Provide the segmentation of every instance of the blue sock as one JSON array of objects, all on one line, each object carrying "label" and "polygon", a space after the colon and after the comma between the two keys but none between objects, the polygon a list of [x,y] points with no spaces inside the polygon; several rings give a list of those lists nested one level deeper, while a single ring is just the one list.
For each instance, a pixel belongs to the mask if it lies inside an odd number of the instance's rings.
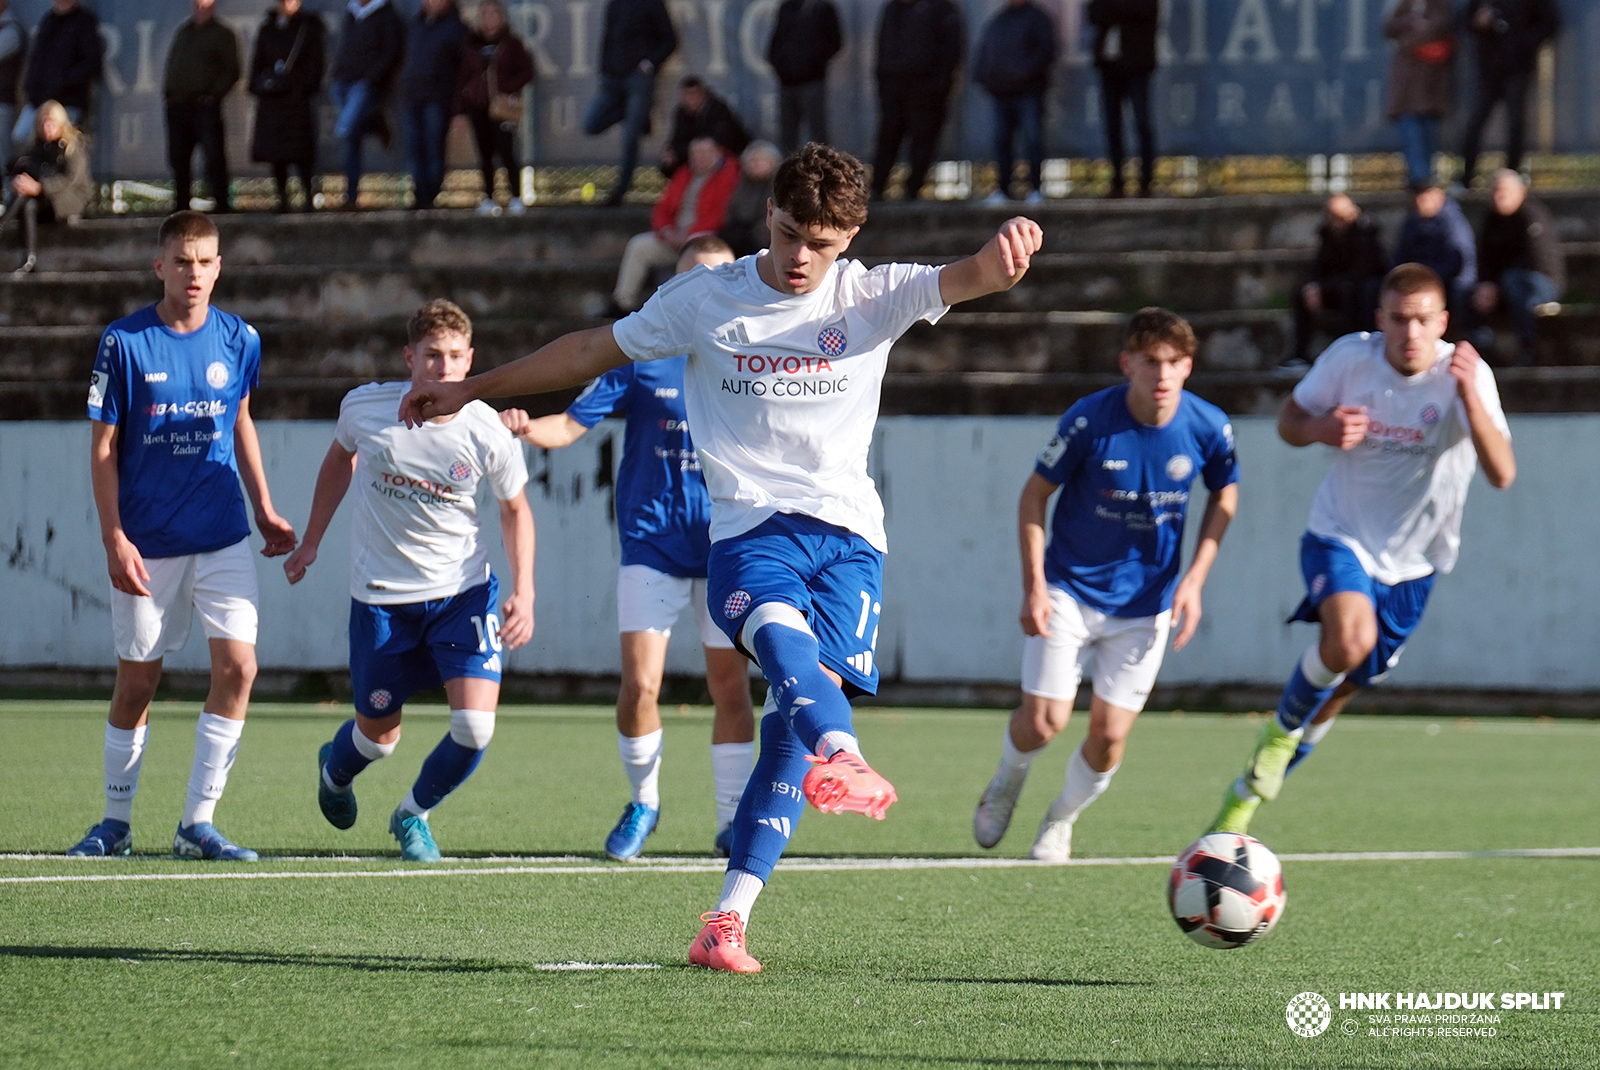
[{"label": "blue sock", "polygon": [[786,718],[780,713],[770,713],[762,719],[759,757],[733,820],[729,870],[744,870],[766,881],[786,847],[805,808],[800,785],[810,765],[806,758],[808,751],[792,731]]},{"label": "blue sock", "polygon": [[1325,667],[1314,644],[1302,656],[1288,680],[1277,707],[1276,716],[1278,726],[1288,733],[1299,729],[1314,716],[1345,678],[1346,673],[1335,673]]},{"label": "blue sock", "polygon": [[372,760],[363,755],[355,746],[353,735],[356,730],[356,721],[350,718],[337,731],[333,740],[333,748],[326,767],[329,779],[341,789],[350,784],[357,775],[370,765]]},{"label": "blue sock", "polygon": [[1315,748],[1315,744],[1309,743],[1302,740],[1297,746],[1294,754],[1286,768],[1285,775],[1294,770],[1296,766],[1308,756]]},{"label": "blue sock", "polygon": [[1297,746],[1295,753],[1286,770],[1286,774],[1307,757],[1326,736],[1331,730],[1338,717],[1334,717],[1319,724],[1315,723],[1307,723],[1302,737]]},{"label": "blue sock", "polygon": [[430,810],[470,777],[482,758],[483,750],[462,746],[448,732],[426,759],[412,788],[412,800],[425,811]]},{"label": "blue sock", "polygon": [[755,652],[766,677],[773,686],[774,700],[793,733],[807,750],[813,752],[825,733],[835,731],[854,734],[852,709],[842,690],[828,677],[819,664],[820,650],[817,640],[810,633],[777,623],[768,623],[757,629],[753,642]]}]

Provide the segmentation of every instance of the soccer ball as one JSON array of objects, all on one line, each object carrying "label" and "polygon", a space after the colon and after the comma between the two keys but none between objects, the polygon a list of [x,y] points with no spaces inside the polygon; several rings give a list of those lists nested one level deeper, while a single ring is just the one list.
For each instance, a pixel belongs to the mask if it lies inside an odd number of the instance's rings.
[{"label": "soccer ball", "polygon": [[1169,907],[1176,923],[1191,939],[1205,947],[1224,949],[1245,946],[1269,932],[1284,912],[1286,898],[1279,860],[1266,846],[1250,836],[1231,833],[1208,833],[1184,850],[1171,871],[1168,890]]}]

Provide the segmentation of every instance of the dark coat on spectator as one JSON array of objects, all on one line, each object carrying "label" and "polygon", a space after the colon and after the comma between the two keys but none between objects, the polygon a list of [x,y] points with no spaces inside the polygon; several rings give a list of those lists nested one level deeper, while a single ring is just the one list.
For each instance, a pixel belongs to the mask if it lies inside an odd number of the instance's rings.
[{"label": "dark coat on spectator", "polygon": [[400,67],[405,45],[405,26],[391,0],[374,0],[378,8],[360,19],[347,10],[343,21],[331,75],[336,82],[367,82],[380,93],[386,92]]},{"label": "dark coat on spectator", "polygon": [[707,89],[706,102],[698,112],[690,112],[680,104],[675,110],[672,130],[669,142],[677,161],[687,161],[690,142],[701,137],[710,137],[723,149],[735,155],[741,154],[751,139],[749,133],[726,101],[712,93]]},{"label": "dark coat on spectator", "polygon": [[1476,246],[1470,225],[1455,200],[1447,198],[1443,209],[1435,216],[1426,218],[1414,212],[1409,215],[1403,224],[1394,259],[1396,264],[1411,262],[1420,263],[1435,271],[1453,294],[1463,288],[1471,288],[1478,280]]},{"label": "dark coat on spectator", "polygon": [[1416,57],[1413,51],[1417,46],[1453,36],[1456,19],[1450,0],[1401,0],[1384,22],[1383,33],[1395,43],[1396,50],[1391,63],[1388,91],[1388,116],[1392,121],[1406,115],[1443,116],[1449,112],[1451,103],[1453,62],[1430,64]]},{"label": "dark coat on spectator", "polygon": [[53,98],[67,108],[88,108],[92,83],[101,75],[103,52],[97,17],[80,4],[65,14],[58,14],[53,8],[41,18],[31,49],[24,84],[26,102],[36,107]]},{"label": "dark coat on spectator", "polygon": [[766,56],[780,83],[787,86],[805,85],[824,79],[828,62],[842,49],[843,39],[837,10],[831,0],[784,0],[778,9]]},{"label": "dark coat on spectator", "polygon": [[518,36],[507,28],[498,38],[492,40],[475,31],[470,34],[463,48],[454,108],[458,113],[487,110],[489,102],[489,72],[492,64],[496,92],[502,94],[519,94],[536,76],[534,61]]},{"label": "dark coat on spectator", "polygon": [[[259,162],[303,163],[315,161],[317,140],[314,99],[321,87],[326,60],[326,28],[320,16],[302,9],[281,25],[276,11],[269,11],[257,32],[251,64],[249,90],[257,96],[257,108],[252,143],[252,159]],[[293,63],[280,73],[284,91],[270,94],[261,94],[263,76],[274,72],[280,62],[287,65],[297,39],[301,42]]]},{"label": "dark coat on spectator", "polygon": [[1515,268],[1536,271],[1550,278],[1558,293],[1566,288],[1566,270],[1554,219],[1546,207],[1529,197],[1512,215],[1502,215],[1491,208],[1484,221],[1479,242],[1479,274],[1482,281],[1499,283],[1505,270]]},{"label": "dark coat on spectator", "polygon": [[728,203],[719,235],[730,245],[736,257],[748,256],[768,246],[770,238],[770,232],[766,222],[767,204],[772,195],[773,186],[772,177],[760,182],[744,175],[740,180]]},{"label": "dark coat on spectator", "polygon": [[1048,13],[1031,0],[1019,6],[1008,4],[993,16],[983,31],[973,63],[972,80],[996,97],[1029,96],[1042,94],[1047,90],[1051,71],[1058,51],[1055,26]]},{"label": "dark coat on spectator", "polygon": [[241,73],[238,38],[230,28],[214,16],[202,24],[189,20],[180,25],[169,48],[163,80],[163,96],[169,103],[219,102],[238,81]]},{"label": "dark coat on spectator", "polygon": [[[1556,35],[1560,28],[1560,15],[1555,0],[1471,0],[1463,13],[1463,24],[1477,36],[1477,60],[1479,68],[1485,74],[1506,74],[1533,70],[1540,45]],[[1474,24],[1478,11],[1486,8],[1495,13],[1488,28],[1480,31]]]},{"label": "dark coat on spectator", "polygon": [[400,72],[400,96],[407,102],[453,104],[458,88],[458,80],[464,45],[470,32],[452,3],[440,16],[429,18],[420,9],[407,34],[405,60]]},{"label": "dark coat on spectator", "polygon": [[1325,221],[1319,231],[1319,245],[1311,280],[1323,285],[1334,285],[1344,282],[1359,284],[1365,280],[1384,277],[1390,265],[1382,245],[1376,224],[1365,214],[1346,226],[1337,228]]},{"label": "dark coat on spectator", "polygon": [[609,0],[605,10],[600,62],[600,73],[612,77],[624,77],[634,72],[646,59],[657,71],[678,46],[678,38],[663,0]]},{"label": "dark coat on spectator", "polygon": [[963,56],[963,34],[960,13],[950,0],[888,0],[883,9],[878,32],[875,74],[880,79],[915,77],[948,87]]},{"label": "dark coat on spectator", "polygon": [[1158,26],[1158,0],[1091,0],[1086,13],[1089,22],[1096,27],[1094,61],[1095,67],[1123,74],[1148,74],[1156,69],[1156,38]]}]

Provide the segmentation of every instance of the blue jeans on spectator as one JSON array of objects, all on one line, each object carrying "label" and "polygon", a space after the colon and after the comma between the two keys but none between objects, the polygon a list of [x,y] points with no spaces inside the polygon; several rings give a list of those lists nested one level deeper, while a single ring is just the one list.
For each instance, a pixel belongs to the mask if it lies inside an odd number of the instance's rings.
[{"label": "blue jeans on spectator", "polygon": [[[1541,272],[1520,268],[1511,268],[1503,272],[1498,282],[1500,290],[1500,306],[1508,313],[1519,342],[1518,364],[1529,365],[1535,363],[1537,356],[1537,318],[1534,311],[1537,306],[1559,300],[1560,296],[1552,280]],[[1494,332],[1474,309],[1472,320],[1475,325],[1469,336],[1476,348],[1486,355],[1492,350]]]},{"label": "blue jeans on spectator", "polygon": [[1406,114],[1400,116],[1396,121],[1400,137],[1407,175],[1408,184],[1431,181],[1433,173],[1433,157],[1437,147],[1439,120],[1436,116],[1421,114]]},{"label": "blue jeans on spectator", "polygon": [[622,152],[617,183],[608,198],[608,203],[620,204],[629,189],[637,161],[638,143],[648,124],[654,96],[655,75],[636,70],[623,77],[601,75],[597,92],[590,104],[583,121],[583,133],[595,137],[621,122]]},{"label": "blue jeans on spectator", "polygon": [[995,158],[997,162],[999,191],[1009,196],[1014,170],[1015,155],[1013,149],[1016,136],[1020,131],[1023,154],[1029,165],[1030,189],[1038,191],[1042,184],[1043,134],[1042,127],[1043,95],[994,96]]},{"label": "blue jeans on spectator", "polygon": [[419,209],[431,208],[442,187],[445,167],[445,147],[450,118],[449,102],[433,101],[408,101],[405,105],[403,120],[404,136],[415,189],[415,207]]},{"label": "blue jeans on spectator", "polygon": [[333,133],[342,145],[342,162],[346,183],[346,207],[355,207],[362,170],[362,138],[373,131],[373,119],[382,101],[367,82],[348,82],[336,80],[330,84],[330,98],[338,112]]}]

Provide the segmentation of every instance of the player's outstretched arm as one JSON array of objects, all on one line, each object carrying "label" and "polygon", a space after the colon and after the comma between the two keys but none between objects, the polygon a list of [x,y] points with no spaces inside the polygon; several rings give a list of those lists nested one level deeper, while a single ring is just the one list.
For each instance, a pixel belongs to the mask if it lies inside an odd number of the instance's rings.
[{"label": "player's outstretched arm", "polygon": [[939,281],[941,296],[946,304],[952,305],[1009,289],[1022,279],[1030,264],[1032,256],[1042,247],[1043,229],[1033,220],[1018,216],[1004,223],[997,234],[975,255],[947,265],[940,272]]},{"label": "player's outstretched arm", "polygon": [[499,412],[501,421],[513,435],[529,445],[546,449],[555,449],[567,447],[583,436],[589,428],[564,412],[537,418],[531,418],[525,410],[513,408]]},{"label": "player's outstretched arm", "polygon": [[1034,472],[1024,486],[1018,505],[1018,523],[1022,568],[1023,598],[1019,622],[1027,636],[1050,636],[1049,624],[1052,614],[1048,582],[1044,570],[1045,528],[1046,510],[1049,499],[1059,487]]},{"label": "player's outstretched arm", "polygon": [[533,581],[536,534],[532,511],[523,489],[514,498],[500,502],[502,534],[513,578],[513,591],[502,607],[501,639],[506,649],[514,649],[528,642],[534,631],[534,585]]},{"label": "player's outstretched arm", "polygon": [[114,588],[127,594],[147,597],[151,594],[146,586],[150,578],[140,552],[127,537],[120,521],[119,491],[120,479],[117,463],[119,430],[116,425],[91,420],[91,481],[107,557],[108,572]]},{"label": "player's outstretched arm", "polygon": [[1221,540],[1237,511],[1238,485],[1234,483],[1209,494],[1203,516],[1197,547],[1189,568],[1176,588],[1172,608],[1172,621],[1178,630],[1173,642],[1173,650],[1181,650],[1194,635],[1202,615],[1201,591],[1219,550]]},{"label": "player's outstretched arm", "polygon": [[1284,403],[1280,410],[1278,425],[1279,436],[1291,446],[1302,447],[1317,443],[1326,444],[1342,450],[1352,450],[1364,440],[1369,423],[1369,418],[1363,406],[1340,406],[1322,415],[1312,415],[1291,396]]},{"label": "player's outstretched arm", "polygon": [[1516,462],[1509,438],[1499,429],[1477,389],[1476,380],[1481,358],[1469,342],[1457,342],[1450,369],[1457,382],[1457,390],[1465,408],[1475,452],[1488,481],[1497,489],[1508,489],[1516,478]]},{"label": "player's outstretched arm", "polygon": [[249,408],[249,394],[241,399],[234,430],[235,453],[244,488],[253,506],[257,528],[265,540],[262,556],[271,557],[287,554],[294,550],[297,542],[293,526],[274,511],[260,451],[259,440]]},{"label": "player's outstretched arm", "polygon": [[298,583],[317,558],[321,541],[329,524],[352,481],[356,454],[345,449],[337,441],[332,443],[319,470],[314,492],[311,513],[307,523],[304,537],[299,546],[284,562],[285,575],[291,585]]},{"label": "player's outstretched arm", "polygon": [[614,338],[611,325],[569,333],[553,341],[533,353],[479,375],[457,382],[434,382],[415,384],[402,401],[398,418],[412,428],[434,417],[455,413],[471,401],[489,397],[507,397],[540,393],[580,385],[629,360]]}]

